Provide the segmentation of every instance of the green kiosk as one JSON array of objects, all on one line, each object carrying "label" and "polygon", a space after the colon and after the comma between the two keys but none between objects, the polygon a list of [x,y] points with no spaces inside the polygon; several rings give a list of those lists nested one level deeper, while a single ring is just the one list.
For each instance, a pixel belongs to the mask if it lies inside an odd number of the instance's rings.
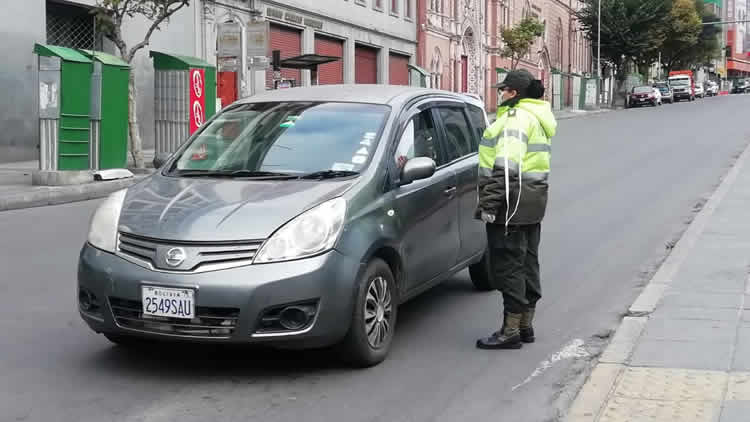
[{"label": "green kiosk", "polygon": [[56,171],[60,170],[81,171],[90,170],[90,96],[92,63],[90,59],[76,50],[57,46],[36,44],[33,52],[38,55],[39,75],[39,93],[40,171]]},{"label": "green kiosk", "polygon": [[93,70],[91,78],[90,112],[91,118],[91,146],[90,150],[91,162],[91,169],[98,170],[125,168],[127,164],[128,130],[128,105],[130,66],[126,62],[118,57],[104,53],[85,50],[80,51],[93,61]]},{"label": "green kiosk", "polygon": [[156,158],[171,154],[210,118],[215,114],[217,91],[216,67],[195,57],[184,56],[154,51],[150,51],[155,70],[154,85],[155,106],[154,110],[155,128],[155,148]]}]

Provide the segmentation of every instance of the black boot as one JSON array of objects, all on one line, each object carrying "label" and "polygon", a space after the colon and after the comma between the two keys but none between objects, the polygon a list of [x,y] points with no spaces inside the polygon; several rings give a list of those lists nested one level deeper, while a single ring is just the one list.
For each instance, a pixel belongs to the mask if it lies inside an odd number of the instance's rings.
[{"label": "black boot", "polygon": [[525,312],[523,313],[521,318],[520,325],[520,335],[522,342],[527,343],[535,343],[535,337],[534,330],[532,324],[535,312],[535,308],[530,308]]},{"label": "black boot", "polygon": [[491,336],[477,340],[476,347],[482,349],[490,349],[494,350],[505,349],[520,349],[522,346],[519,327],[521,319],[521,314],[506,313],[504,317],[503,326],[500,331],[493,333]]}]

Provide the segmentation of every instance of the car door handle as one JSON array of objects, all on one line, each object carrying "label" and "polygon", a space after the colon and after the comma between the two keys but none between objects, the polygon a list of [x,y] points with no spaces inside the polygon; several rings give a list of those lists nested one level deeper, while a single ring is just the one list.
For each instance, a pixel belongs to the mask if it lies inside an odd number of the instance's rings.
[{"label": "car door handle", "polygon": [[452,196],[456,193],[457,189],[456,185],[445,189],[444,190],[444,194],[447,196]]}]

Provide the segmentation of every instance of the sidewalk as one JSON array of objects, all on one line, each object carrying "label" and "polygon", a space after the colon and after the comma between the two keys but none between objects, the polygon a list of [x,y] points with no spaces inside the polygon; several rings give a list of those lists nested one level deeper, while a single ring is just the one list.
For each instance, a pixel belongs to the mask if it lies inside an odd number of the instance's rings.
[{"label": "sidewalk", "polygon": [[[614,111],[614,109],[604,107],[594,110],[586,110],[566,109],[554,111],[554,114],[557,120],[565,120],[589,116],[610,112]],[[494,122],[496,118],[495,113],[488,113],[488,118],[490,122]]]},{"label": "sidewalk", "polygon": [[750,421],[750,288],[748,276],[750,255],[750,146],[742,155],[703,209],[696,217],[669,256],[636,301],[576,399],[567,417],[567,422],[617,422],[632,421],[685,422],[692,421],[731,422]]},{"label": "sidewalk", "polygon": [[[0,212],[10,210],[68,203],[105,197],[111,193],[128,187],[136,183],[148,174],[141,171],[132,170],[136,177],[109,181],[100,181],[78,185],[60,186],[33,186],[32,181],[32,172],[39,168],[39,161],[29,161],[25,162],[19,162],[0,164]],[[145,152],[149,159],[153,161],[153,153]]]}]

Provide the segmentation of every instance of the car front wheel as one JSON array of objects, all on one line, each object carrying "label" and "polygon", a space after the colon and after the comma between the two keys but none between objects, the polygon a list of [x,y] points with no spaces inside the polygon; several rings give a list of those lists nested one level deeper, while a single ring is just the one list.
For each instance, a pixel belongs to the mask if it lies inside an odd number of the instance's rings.
[{"label": "car front wheel", "polygon": [[368,265],[358,282],[351,326],[341,345],[344,359],[353,365],[359,367],[368,367],[376,365],[385,360],[389,352],[395,331],[397,316],[397,302],[398,294],[394,277],[388,265],[380,259],[373,259]]}]

